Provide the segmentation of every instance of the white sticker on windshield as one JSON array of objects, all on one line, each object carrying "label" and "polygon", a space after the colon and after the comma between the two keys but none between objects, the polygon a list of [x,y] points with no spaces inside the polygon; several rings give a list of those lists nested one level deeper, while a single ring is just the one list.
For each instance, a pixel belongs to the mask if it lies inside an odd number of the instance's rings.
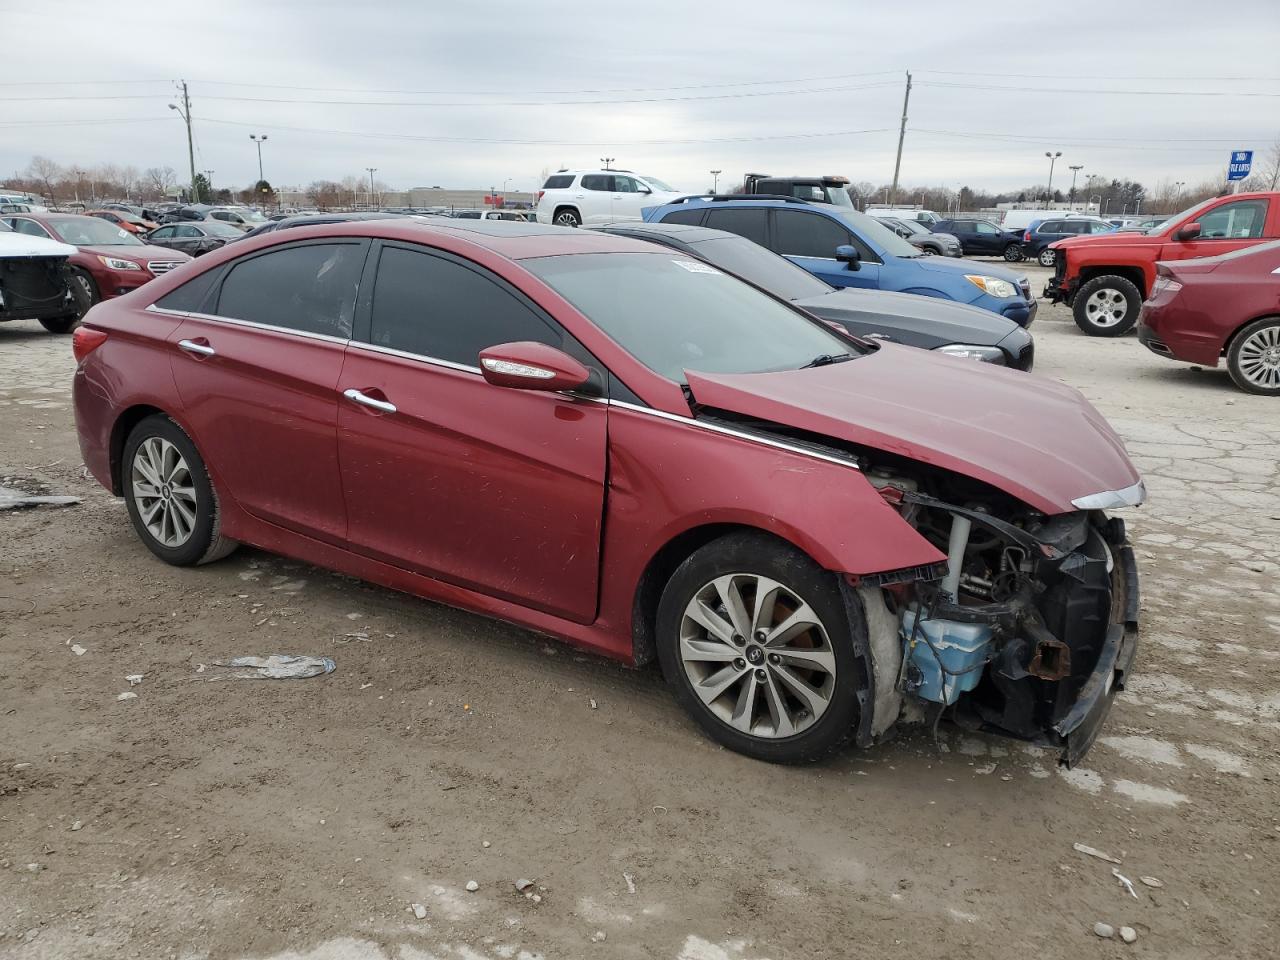
[{"label": "white sticker on windshield", "polygon": [[718,275],[722,272],[704,263],[690,260],[672,260],[673,263],[692,273],[700,273]]}]

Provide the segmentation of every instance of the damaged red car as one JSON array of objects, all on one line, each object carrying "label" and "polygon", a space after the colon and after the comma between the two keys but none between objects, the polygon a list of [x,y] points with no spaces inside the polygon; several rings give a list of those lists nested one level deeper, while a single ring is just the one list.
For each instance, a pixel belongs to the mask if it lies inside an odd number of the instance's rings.
[{"label": "damaged red car", "polygon": [[944,710],[959,723],[1054,747],[1069,764],[1087,751],[1135,657],[1138,580],[1123,522],[1106,511],[1141,503],[1145,489],[1117,434],[1076,390],[1025,374],[841,335],[814,317],[704,263],[643,241],[529,223],[400,219],[305,226],[232,245],[92,310],[75,336],[77,432],[86,465],[103,485],[124,498],[137,536],[162,561],[185,566],[210,561],[245,543],[550,634],[633,665],[658,660],[675,696],[707,734],[736,751],[773,762],[816,761],[851,742],[868,747],[901,723],[936,720]]}]

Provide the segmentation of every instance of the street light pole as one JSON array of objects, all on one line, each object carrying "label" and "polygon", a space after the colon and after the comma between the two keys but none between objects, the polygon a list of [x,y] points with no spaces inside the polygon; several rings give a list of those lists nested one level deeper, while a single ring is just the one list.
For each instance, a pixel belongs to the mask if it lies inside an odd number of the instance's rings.
[{"label": "street light pole", "polygon": [[169,108],[178,112],[186,126],[188,145],[190,173],[190,189],[192,202],[195,202],[196,172],[194,165],[194,152],[189,93],[185,80],[180,82],[182,93],[182,106],[173,103],[169,103]]},{"label": "street light pole", "polygon": [[605,170],[611,170],[610,164],[617,159],[613,157],[605,157],[600,158]]},{"label": "street light pole", "polygon": [[369,205],[372,209],[374,197],[374,174],[377,168],[370,167],[365,169],[368,171],[370,178],[370,184]]},{"label": "street light pole", "polygon": [[718,177],[722,172],[722,170],[717,169],[708,171],[713,177],[713,195],[718,194]]},{"label": "street light pole", "polygon": [[268,138],[267,134],[260,135],[250,134],[250,139],[256,143],[257,147],[259,166],[259,182],[264,182],[262,155],[262,145]]},{"label": "street light pole", "polygon": [[1083,168],[1083,164],[1078,164],[1076,165],[1070,165],[1069,169],[1072,171],[1072,184],[1070,189],[1069,198],[1070,203],[1074,205],[1074,197],[1076,186],[1076,178],[1079,170]]},{"label": "street light pole", "polygon": [[1062,151],[1052,152],[1046,151],[1045,156],[1051,160],[1045,207],[1048,211],[1052,196],[1052,181],[1054,166],[1056,159],[1062,156]]},{"label": "street light pole", "polygon": [[1176,212],[1180,203],[1180,198],[1182,189],[1185,185],[1185,181],[1177,181],[1175,183],[1174,212]]}]

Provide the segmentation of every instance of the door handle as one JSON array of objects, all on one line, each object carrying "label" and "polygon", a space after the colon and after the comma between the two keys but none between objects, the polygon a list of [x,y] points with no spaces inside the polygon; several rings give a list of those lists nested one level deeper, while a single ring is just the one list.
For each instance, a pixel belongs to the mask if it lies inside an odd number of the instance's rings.
[{"label": "door handle", "polygon": [[368,396],[357,389],[352,388],[344,391],[342,396],[353,402],[379,411],[383,413],[393,414],[397,412],[397,408],[394,404]]},{"label": "door handle", "polygon": [[210,357],[216,355],[215,349],[206,343],[202,343],[190,340],[180,340],[177,345],[180,349],[191,355],[199,357]]}]

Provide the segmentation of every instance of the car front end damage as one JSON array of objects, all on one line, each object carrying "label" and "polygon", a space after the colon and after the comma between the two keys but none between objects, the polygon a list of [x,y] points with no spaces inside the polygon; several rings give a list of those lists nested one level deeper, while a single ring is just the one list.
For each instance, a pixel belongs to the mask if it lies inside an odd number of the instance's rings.
[{"label": "car front end damage", "polygon": [[66,258],[59,256],[0,256],[0,321],[27,319],[51,319],[82,312],[84,305],[79,302],[71,280],[72,275]]},{"label": "car front end damage", "polygon": [[[1002,734],[1053,749],[1067,766],[1076,763],[1089,749],[1134,660],[1137,644],[1138,574],[1123,521],[1094,508],[1048,517],[1027,509],[1012,516],[977,500],[958,505],[923,492],[916,481],[874,471],[867,477],[915,529],[946,552],[947,563],[897,579],[891,575],[846,582],[864,608],[883,605],[892,617],[892,642],[872,636],[870,643],[875,673],[894,676],[892,690],[879,683],[870,731],[873,740],[904,720],[936,721],[945,711],[959,727]],[[1104,501],[1113,506],[1141,502],[1139,489],[1109,493]],[[872,633],[884,618],[867,616]]]}]

